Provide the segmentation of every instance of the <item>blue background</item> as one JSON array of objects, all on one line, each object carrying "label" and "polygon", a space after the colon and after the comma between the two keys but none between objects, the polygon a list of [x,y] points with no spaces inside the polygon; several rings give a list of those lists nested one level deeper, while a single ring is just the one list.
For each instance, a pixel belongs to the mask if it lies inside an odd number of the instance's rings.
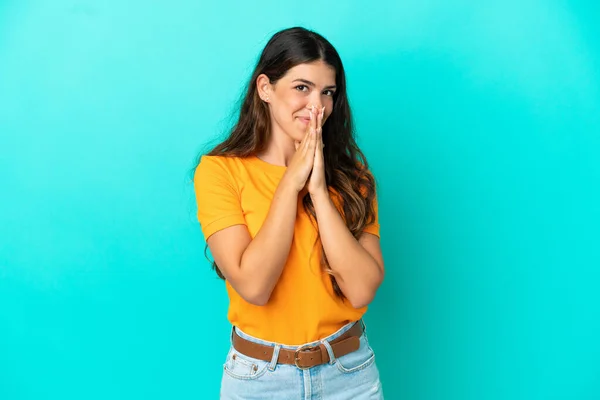
[{"label": "blue background", "polygon": [[600,399],[600,184],[600,9],[596,1],[417,1],[337,2],[129,1],[2,0],[0,8],[0,399],[217,399],[229,333],[226,292],[204,258],[204,242],[195,217],[195,201],[188,173],[203,145],[227,128],[241,89],[268,38],[279,29],[299,25],[318,30],[338,48],[347,69],[349,90],[361,144],[379,181],[382,242],[387,268],[386,279],[366,318],[388,399],[437,400]]}]

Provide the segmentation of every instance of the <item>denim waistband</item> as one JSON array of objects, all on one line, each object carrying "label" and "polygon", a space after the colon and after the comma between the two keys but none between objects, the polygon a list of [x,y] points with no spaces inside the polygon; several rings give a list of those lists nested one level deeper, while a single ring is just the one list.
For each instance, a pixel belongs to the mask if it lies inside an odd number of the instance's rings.
[{"label": "denim waistband", "polygon": [[363,320],[361,318],[360,320],[348,323],[332,334],[322,339],[315,341],[299,345],[290,345],[267,341],[254,337],[244,332],[239,328],[235,326],[232,329],[232,334],[235,332],[237,335],[247,340],[264,345],[274,347],[278,344],[282,348],[295,350],[299,347],[311,347],[316,346],[320,343],[324,341],[331,341],[342,335],[351,328],[354,324],[359,323],[363,325],[363,331],[367,332],[366,331],[366,327]]}]

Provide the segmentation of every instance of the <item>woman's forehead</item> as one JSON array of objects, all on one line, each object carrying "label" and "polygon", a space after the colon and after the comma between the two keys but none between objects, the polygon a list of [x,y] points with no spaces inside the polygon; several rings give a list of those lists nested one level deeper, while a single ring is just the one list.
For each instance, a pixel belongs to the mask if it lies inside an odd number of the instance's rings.
[{"label": "woman's forehead", "polygon": [[291,81],[299,79],[309,80],[325,86],[335,84],[335,69],[331,66],[321,61],[316,62],[300,64],[291,68],[284,76],[285,79]]}]

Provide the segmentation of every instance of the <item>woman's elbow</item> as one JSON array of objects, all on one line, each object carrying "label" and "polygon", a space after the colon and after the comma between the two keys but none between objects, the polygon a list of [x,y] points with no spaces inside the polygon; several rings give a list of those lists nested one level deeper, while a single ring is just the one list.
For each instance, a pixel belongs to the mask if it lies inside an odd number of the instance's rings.
[{"label": "woman's elbow", "polygon": [[349,301],[353,308],[358,309],[362,308],[367,306],[374,300],[376,292],[375,290],[371,291],[366,291],[348,298]]},{"label": "woman's elbow", "polygon": [[377,291],[383,279],[383,273],[372,283],[372,284],[368,286],[364,286],[350,294],[349,296],[346,296],[353,308],[358,309],[368,306],[374,299]]},{"label": "woman's elbow", "polygon": [[265,306],[269,300],[271,295],[271,291],[267,290],[257,289],[254,288],[246,290],[244,293],[239,293],[244,300],[250,304],[257,306]]}]

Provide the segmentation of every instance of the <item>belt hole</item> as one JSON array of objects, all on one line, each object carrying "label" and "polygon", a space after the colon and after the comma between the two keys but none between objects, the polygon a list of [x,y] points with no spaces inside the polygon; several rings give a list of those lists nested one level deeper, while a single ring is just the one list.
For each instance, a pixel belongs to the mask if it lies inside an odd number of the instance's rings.
[{"label": "belt hole", "polygon": [[256,372],[258,368],[255,364],[253,367],[254,372],[255,371]]},{"label": "belt hole", "polygon": [[233,353],[232,359],[235,360],[236,359],[236,355],[234,354]]}]

